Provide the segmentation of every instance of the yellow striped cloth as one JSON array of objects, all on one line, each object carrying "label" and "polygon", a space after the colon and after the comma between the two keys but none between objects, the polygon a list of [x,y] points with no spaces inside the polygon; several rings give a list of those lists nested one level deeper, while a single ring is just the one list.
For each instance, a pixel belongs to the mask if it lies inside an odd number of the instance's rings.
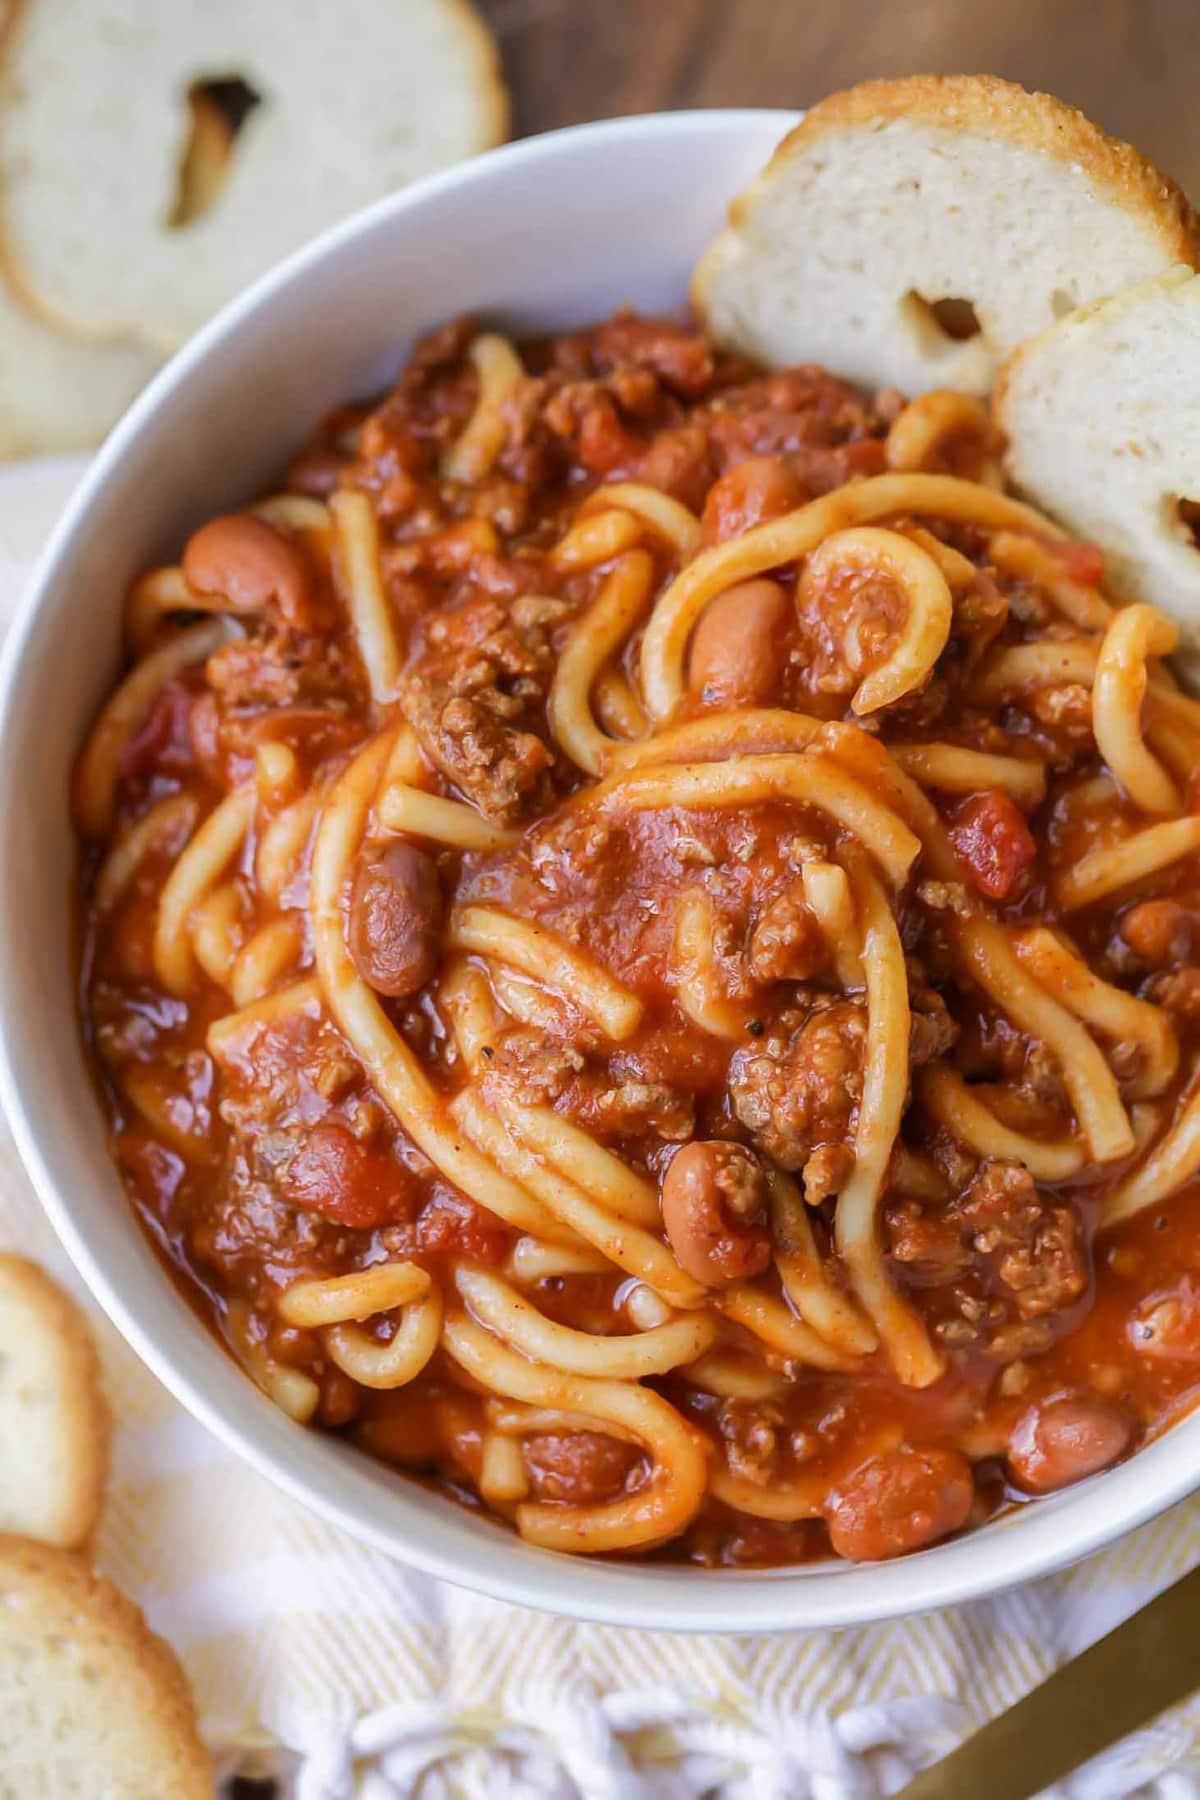
[{"label": "yellow striped cloth", "polygon": [[[139,1602],[184,1658],[210,1741],[229,1770],[260,1746],[300,1800],[387,1800],[393,1796],[530,1796],[534,1800],[678,1800],[707,1794],[728,1800],[861,1800],[883,1794],[1200,1560],[1200,1501],[1184,1505],[1078,1568],[1010,1595],[937,1615],[841,1632],[767,1637],[661,1635],[552,1619],[471,1596],[391,1564],[304,1512],[239,1463],[170,1399],[87,1300],[41,1213],[6,1134],[0,1136],[0,1244],[39,1257],[84,1300],[96,1324],[117,1425],[113,1477],[97,1552],[101,1567]],[[1200,1701],[1182,1707],[1070,1783],[1071,1800],[1148,1793],[1162,1800],[1200,1800]],[[61,464],[0,475],[0,621],[11,613],[30,560],[78,468]]]}]

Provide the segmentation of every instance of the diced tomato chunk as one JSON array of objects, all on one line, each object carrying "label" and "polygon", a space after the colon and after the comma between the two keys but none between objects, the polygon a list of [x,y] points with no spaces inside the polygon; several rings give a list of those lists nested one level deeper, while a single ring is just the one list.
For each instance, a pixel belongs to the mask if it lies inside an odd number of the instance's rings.
[{"label": "diced tomato chunk", "polygon": [[344,1125],[329,1119],[318,1122],[287,1168],[282,1180],[285,1191],[295,1205],[353,1229],[368,1229],[410,1216],[413,1178],[387,1151],[361,1143]]},{"label": "diced tomato chunk", "polygon": [[502,1262],[509,1248],[510,1235],[494,1218],[467,1198],[449,1194],[437,1194],[422,1211],[417,1226],[418,1240],[422,1251],[433,1253],[452,1253],[470,1260],[493,1264]]},{"label": "diced tomato chunk", "polygon": [[971,796],[958,808],[951,825],[950,836],[955,852],[968,871],[976,888],[988,898],[1002,901],[1011,897],[1025,872],[1036,859],[1036,845],[1023,816],[1009,795],[999,789]]},{"label": "diced tomato chunk", "polygon": [[[857,476],[871,476],[883,473],[887,467],[886,448],[882,438],[865,437],[836,448],[841,461],[845,480]],[[841,485],[836,479],[831,485]]]},{"label": "diced tomato chunk", "polygon": [[1070,579],[1084,586],[1097,586],[1102,579],[1104,572],[1104,552],[1096,545],[1089,542],[1066,539],[1047,540],[1048,547],[1062,564]]}]

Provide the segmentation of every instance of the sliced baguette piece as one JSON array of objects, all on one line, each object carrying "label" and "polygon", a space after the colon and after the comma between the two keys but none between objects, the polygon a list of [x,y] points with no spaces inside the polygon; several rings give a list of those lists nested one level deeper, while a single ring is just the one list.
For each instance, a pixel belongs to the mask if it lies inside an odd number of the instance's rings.
[{"label": "sliced baguette piece", "polygon": [[[507,102],[490,36],[466,0],[205,0],[205,4],[146,4],[146,0],[23,0],[13,14],[0,71],[0,231],[8,273],[22,296],[55,323],[96,335],[134,335],[169,353],[218,307],[281,257],[351,210],[501,140],[507,128]],[[195,120],[188,93],[241,80],[258,97],[235,135],[226,176],[204,212],[187,217],[186,145]]]},{"label": "sliced baguette piece", "polygon": [[[1055,99],[988,76],[917,77],[869,82],[822,100],[782,142],[758,180],[732,203],[730,225],[707,250],[693,277],[693,302],[717,340],[774,366],[813,360],[865,386],[896,386],[909,395],[945,386],[980,395],[989,391],[996,366],[1017,344],[1082,303],[1196,257],[1200,245],[1195,217],[1179,189],[1130,147],[1109,138],[1079,112]],[[980,329],[968,338],[945,331],[933,308],[943,301],[966,301]]]},{"label": "sliced baguette piece", "polygon": [[90,449],[99,443],[160,365],[162,357],[142,343],[126,340],[87,339],[58,330],[24,307],[0,278],[0,460]]},{"label": "sliced baguette piece", "polygon": [[0,1254],[0,1532],[23,1534],[63,1548],[79,1547],[90,1540],[100,1511],[108,1460],[109,1416],[101,1385],[98,1360],[89,1328],[77,1307],[40,1267],[18,1255]]},{"label": "sliced baguette piece", "polygon": [[993,400],[994,417],[1008,440],[1005,468],[1010,480],[1073,533],[1096,543],[1105,553],[1114,586],[1128,597],[1157,604],[1182,627],[1193,666],[1200,639],[1200,551],[1178,502],[1200,503],[1200,276],[1179,268],[1081,309],[1021,347],[1002,367]]},{"label": "sliced baguette piece", "polygon": [[169,1647],[151,1632],[138,1608],[76,1555],[16,1537],[0,1537],[0,1800],[166,1800],[212,1800],[215,1775],[200,1737],[187,1681]]}]

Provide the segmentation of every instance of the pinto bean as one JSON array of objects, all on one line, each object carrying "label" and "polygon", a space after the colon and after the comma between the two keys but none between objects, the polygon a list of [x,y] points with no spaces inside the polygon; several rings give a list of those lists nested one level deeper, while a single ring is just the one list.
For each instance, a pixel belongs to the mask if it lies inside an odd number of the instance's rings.
[{"label": "pinto bean", "polygon": [[286,623],[297,626],[309,622],[313,597],[311,572],[300,549],[289,537],[252,513],[237,513],[214,518],[192,535],[185,548],[182,565],[186,580],[198,593],[224,595],[235,612],[260,612],[275,606]]},{"label": "pinto bean", "polygon": [[437,968],[443,907],[436,869],[429,855],[407,844],[394,844],[377,859],[360,865],[351,897],[349,939],[351,953],[361,976],[373,989],[388,996],[401,997],[415,993],[431,979]]},{"label": "pinto bean", "polygon": [[756,579],[735,585],[710,601],[693,634],[689,666],[690,684],[707,702],[746,705],[763,704],[777,692],[784,655],[784,640],[790,612],[788,598],[776,581]]},{"label": "pinto bean", "polygon": [[1033,1403],[1019,1419],[1009,1440],[1008,1465],[1016,1485],[1031,1493],[1042,1493],[1067,1486],[1115,1463],[1130,1448],[1135,1432],[1134,1420],[1121,1408],[1094,1395],[1066,1393]]},{"label": "pinto bean", "polygon": [[320,1380],[320,1397],[317,1416],[322,1425],[330,1429],[336,1429],[350,1422],[357,1415],[363,1390],[337,1367],[327,1367],[322,1373]]},{"label": "pinto bean", "polygon": [[755,1157],[741,1146],[717,1141],[694,1141],[679,1149],[667,1168],[661,1188],[662,1219],[673,1252],[681,1268],[697,1280],[715,1288],[760,1274],[770,1260],[771,1245],[764,1212],[765,1187],[761,1168]]},{"label": "pinto bean", "polygon": [[826,1504],[826,1520],[833,1549],[838,1556],[857,1561],[873,1561],[911,1552],[940,1539],[964,1526],[973,1501],[974,1489],[970,1465],[958,1451],[900,1449],[876,1455],[856,1468],[830,1491]]},{"label": "pinto bean", "polygon": [[1126,944],[1142,961],[1154,968],[1165,968],[1191,959],[1196,939],[1195,917],[1177,901],[1167,898],[1140,901],[1128,909],[1120,920],[1119,931]]},{"label": "pinto bean", "polygon": [[561,1433],[536,1433],[525,1438],[522,1446],[525,1463],[535,1495],[542,1500],[578,1505],[594,1504],[608,1500],[622,1493],[641,1457],[637,1447],[598,1432],[580,1431]]},{"label": "pinto bean", "polygon": [[712,485],[705,500],[703,522],[706,537],[712,542],[721,542],[740,535],[763,521],[781,516],[801,505],[806,496],[793,469],[777,455],[758,455],[747,458],[730,469]]}]

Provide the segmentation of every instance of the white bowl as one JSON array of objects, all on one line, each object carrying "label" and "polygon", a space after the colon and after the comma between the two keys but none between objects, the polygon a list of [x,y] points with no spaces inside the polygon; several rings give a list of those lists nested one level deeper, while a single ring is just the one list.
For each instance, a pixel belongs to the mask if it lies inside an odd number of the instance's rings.
[{"label": "white bowl", "polygon": [[748,1572],[570,1559],[524,1545],[507,1530],[373,1463],[339,1441],[296,1427],[255,1390],[180,1298],[141,1233],[107,1153],[104,1121],[81,1050],[75,1012],[70,895],[75,854],[68,811],[68,773],[84,732],[117,667],[121,596],[134,573],[167,555],[203,517],[261,492],[326,409],[382,387],[417,333],[456,312],[479,310],[520,333],[598,321],[625,300],[645,309],[679,308],[694,259],[722,220],[728,199],[762,163],[792,119],[781,112],[731,111],[632,118],[566,131],[506,148],[407,190],[348,221],[264,279],[204,330],[151,385],[102,450],[55,534],[0,668],[0,1088],[24,1162],[71,1256],[118,1329],[177,1398],[238,1453],[299,1501],[378,1549],[438,1576],[502,1598],[580,1617],[667,1629],[767,1630],[840,1625],[961,1601],[1064,1565],[1149,1517],[1200,1484],[1200,1416],[1186,1420],[1123,1467],[991,1523],[971,1536],[889,1564]]}]

